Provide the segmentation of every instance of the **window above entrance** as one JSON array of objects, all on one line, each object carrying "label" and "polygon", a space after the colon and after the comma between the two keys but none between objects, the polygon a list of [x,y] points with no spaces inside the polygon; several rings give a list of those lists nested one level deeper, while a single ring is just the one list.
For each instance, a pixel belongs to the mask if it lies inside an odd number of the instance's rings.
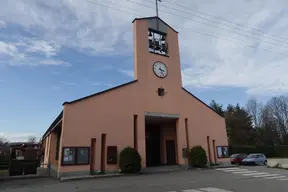
[{"label": "window above entrance", "polygon": [[151,29],[148,29],[148,35],[149,49],[148,47],[149,52],[165,56],[168,56],[168,44],[166,40],[167,34],[166,34],[162,32]]}]

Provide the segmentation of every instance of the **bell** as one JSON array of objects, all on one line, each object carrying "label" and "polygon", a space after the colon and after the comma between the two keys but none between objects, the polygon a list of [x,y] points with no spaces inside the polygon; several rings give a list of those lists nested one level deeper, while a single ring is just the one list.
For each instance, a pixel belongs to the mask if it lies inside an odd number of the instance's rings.
[{"label": "bell", "polygon": [[155,50],[158,51],[161,49],[160,45],[158,40],[157,39],[154,43],[155,45]]},{"label": "bell", "polygon": [[150,49],[154,49],[154,44],[152,40],[153,39],[149,39],[149,47]]},{"label": "bell", "polygon": [[166,43],[162,43],[161,47],[162,47],[161,51],[165,53],[166,55],[168,51],[168,44]]},{"label": "bell", "polygon": [[165,36],[163,35],[162,34],[161,41],[165,41]]},{"label": "bell", "polygon": [[151,31],[149,31],[149,35],[147,36],[152,37],[152,35]]}]

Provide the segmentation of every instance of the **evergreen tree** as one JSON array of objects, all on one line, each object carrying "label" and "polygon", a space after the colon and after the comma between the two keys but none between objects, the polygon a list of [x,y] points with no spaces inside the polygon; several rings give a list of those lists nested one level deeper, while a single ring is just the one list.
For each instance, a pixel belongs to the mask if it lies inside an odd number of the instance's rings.
[{"label": "evergreen tree", "polygon": [[223,105],[216,103],[213,99],[209,105],[213,110],[219,114],[219,115],[224,116],[224,112],[225,112],[223,108]]},{"label": "evergreen tree", "polygon": [[255,130],[253,129],[253,125],[252,118],[249,114],[245,109],[246,108],[240,107],[238,103],[236,106],[230,105],[227,106],[227,109],[225,113],[226,124],[228,137],[229,139],[229,143],[233,145],[251,145],[255,144]]}]

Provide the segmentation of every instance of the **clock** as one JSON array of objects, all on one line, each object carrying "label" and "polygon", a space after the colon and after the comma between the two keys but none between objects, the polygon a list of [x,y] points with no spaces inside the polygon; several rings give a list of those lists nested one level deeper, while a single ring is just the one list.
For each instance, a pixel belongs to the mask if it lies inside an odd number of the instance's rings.
[{"label": "clock", "polygon": [[163,63],[159,61],[158,61],[154,63],[153,66],[153,70],[156,76],[160,78],[165,78],[167,76],[168,72],[167,66]]}]

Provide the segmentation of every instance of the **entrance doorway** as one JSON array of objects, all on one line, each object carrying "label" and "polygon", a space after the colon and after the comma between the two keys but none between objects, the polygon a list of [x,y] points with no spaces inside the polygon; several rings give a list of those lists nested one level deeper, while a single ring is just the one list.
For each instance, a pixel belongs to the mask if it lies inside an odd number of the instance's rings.
[{"label": "entrance doorway", "polygon": [[159,166],[161,165],[160,146],[160,126],[154,125],[147,125],[146,128],[145,132],[146,136],[146,165],[149,166]]},{"label": "entrance doorway", "polygon": [[177,165],[177,146],[176,123],[178,118],[165,117],[161,116],[145,116],[145,120],[146,154],[146,167],[153,167],[165,165]]}]

